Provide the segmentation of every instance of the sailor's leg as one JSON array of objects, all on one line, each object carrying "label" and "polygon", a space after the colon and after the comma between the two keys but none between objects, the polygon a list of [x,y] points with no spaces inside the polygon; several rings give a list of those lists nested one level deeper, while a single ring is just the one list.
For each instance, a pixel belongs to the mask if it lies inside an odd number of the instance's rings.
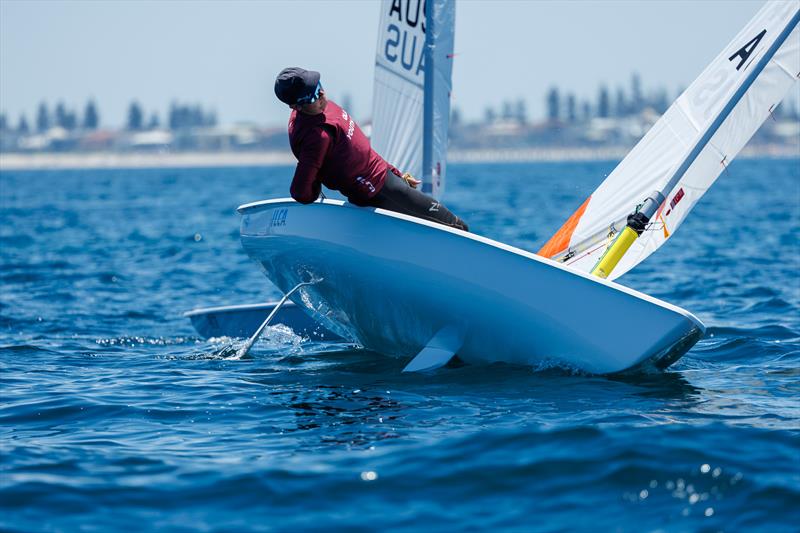
[{"label": "sailor's leg", "polygon": [[371,199],[369,205],[413,216],[457,228],[465,231],[469,231],[467,224],[453,213],[445,206],[433,198],[410,186],[401,178],[389,171],[383,187],[376,196]]}]

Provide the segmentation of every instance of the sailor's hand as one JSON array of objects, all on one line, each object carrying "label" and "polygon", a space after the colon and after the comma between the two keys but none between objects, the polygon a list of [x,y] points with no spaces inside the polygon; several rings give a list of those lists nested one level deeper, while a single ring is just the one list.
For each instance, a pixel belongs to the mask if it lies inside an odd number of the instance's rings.
[{"label": "sailor's hand", "polygon": [[417,186],[421,184],[421,181],[415,178],[409,173],[404,173],[406,174],[403,174],[402,178],[409,186],[413,188],[417,188]]}]

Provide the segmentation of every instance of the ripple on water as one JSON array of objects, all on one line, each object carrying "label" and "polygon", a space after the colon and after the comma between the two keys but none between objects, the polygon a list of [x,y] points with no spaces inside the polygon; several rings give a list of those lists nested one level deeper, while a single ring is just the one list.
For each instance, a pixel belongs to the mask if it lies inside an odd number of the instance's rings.
[{"label": "ripple on water", "polygon": [[[13,531],[169,529],[305,531],[327,527],[358,530],[427,529],[455,530],[788,531],[800,522],[798,373],[800,322],[797,275],[800,216],[791,192],[800,193],[797,161],[736,161],[657,256],[621,279],[622,283],[691,310],[709,326],[705,338],[666,372],[638,372],[606,377],[594,376],[548,361],[534,368],[499,364],[479,367],[455,364],[431,375],[402,375],[405,361],[373,354],[350,344],[315,343],[281,327],[271,327],[243,360],[229,358],[244,339],[200,339],[181,312],[195,307],[275,300],[279,295],[241,250],[235,206],[259,197],[284,196],[290,167],[226,169],[5,172],[0,173],[0,453],[0,529]],[[614,162],[450,166],[449,205],[480,234],[534,250],[615,166]],[[741,226],[743,200],[747,211],[760,213]]]}]

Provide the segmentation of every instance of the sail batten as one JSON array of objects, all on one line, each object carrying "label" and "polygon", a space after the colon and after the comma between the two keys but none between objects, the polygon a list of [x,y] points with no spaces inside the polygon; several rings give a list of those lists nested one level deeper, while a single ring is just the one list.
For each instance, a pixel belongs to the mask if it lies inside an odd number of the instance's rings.
[{"label": "sail batten", "polygon": [[[546,246],[539,253],[585,271],[591,271],[605,247],[599,246],[610,228],[631,213],[654,191],[661,191],[666,198],[647,228],[631,247],[612,273],[612,279],[625,273],[647,257],[671,237],[689,212],[756,131],[797,79],[785,74],[800,68],[800,36],[798,30],[800,7],[794,2],[768,2],[722,52],[684,92],[591,196],[589,203],[577,224],[567,247],[552,256]],[[594,250],[590,253],[578,254],[576,250]]]}]

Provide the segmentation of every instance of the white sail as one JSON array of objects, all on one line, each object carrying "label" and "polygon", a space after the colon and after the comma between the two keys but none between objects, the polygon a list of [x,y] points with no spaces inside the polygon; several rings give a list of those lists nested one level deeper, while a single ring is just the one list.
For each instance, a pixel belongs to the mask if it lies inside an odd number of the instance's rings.
[{"label": "white sail", "polygon": [[768,2],[700,76],[675,102],[628,155],[538,253],[589,273],[617,232],[624,228],[626,217],[654,191],[661,191],[666,198],[647,228],[631,247],[608,278],[613,279],[622,275],[658,249],[674,232],[697,202],[780,102],[800,75],[800,2]]},{"label": "white sail", "polygon": [[[382,0],[381,5],[375,72],[371,145],[381,156],[404,172],[409,172],[423,180],[423,190],[439,197],[443,191],[448,133],[455,9],[453,0],[429,0],[433,28],[430,37],[432,65],[426,69],[426,2],[422,0]],[[429,120],[425,121],[426,70],[434,74],[428,78]],[[429,168],[423,169],[424,138],[431,139],[427,142],[430,160]]]}]

